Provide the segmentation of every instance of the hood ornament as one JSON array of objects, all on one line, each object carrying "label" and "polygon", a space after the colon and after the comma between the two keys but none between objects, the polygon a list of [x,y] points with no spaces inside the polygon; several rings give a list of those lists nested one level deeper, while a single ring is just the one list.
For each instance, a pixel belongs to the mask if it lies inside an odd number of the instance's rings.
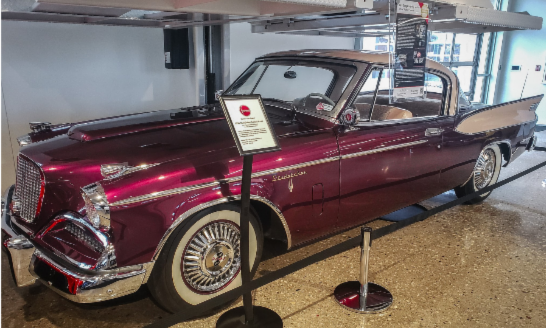
[{"label": "hood ornament", "polygon": [[29,124],[30,128],[33,133],[38,133],[42,131],[49,130],[51,130],[52,123],[48,122],[30,122]]}]

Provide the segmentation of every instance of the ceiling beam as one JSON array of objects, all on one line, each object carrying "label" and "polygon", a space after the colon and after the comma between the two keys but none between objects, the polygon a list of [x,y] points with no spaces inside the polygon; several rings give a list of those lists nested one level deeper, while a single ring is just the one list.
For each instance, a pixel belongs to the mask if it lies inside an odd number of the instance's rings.
[{"label": "ceiling beam", "polygon": [[312,30],[324,28],[351,27],[356,27],[366,25],[375,25],[388,23],[388,19],[385,15],[379,14],[368,14],[364,15],[335,18],[329,18],[309,20],[277,22],[259,22],[252,25],[252,33],[284,32]]}]

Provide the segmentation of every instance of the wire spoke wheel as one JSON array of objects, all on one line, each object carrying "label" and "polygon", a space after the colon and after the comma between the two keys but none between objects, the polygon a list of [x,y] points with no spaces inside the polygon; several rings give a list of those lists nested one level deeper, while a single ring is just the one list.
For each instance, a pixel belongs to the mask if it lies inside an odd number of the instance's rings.
[{"label": "wire spoke wheel", "polygon": [[237,275],[240,269],[241,264],[240,255],[240,228],[231,222],[221,221],[216,221],[205,226],[195,233],[188,243],[182,256],[181,266],[182,274],[185,283],[194,290],[199,293],[215,293],[228,285]]},{"label": "wire spoke wheel", "polygon": [[495,152],[489,148],[480,154],[474,172],[474,182],[476,190],[480,190],[488,186],[492,180],[495,172],[496,163],[496,159]]}]

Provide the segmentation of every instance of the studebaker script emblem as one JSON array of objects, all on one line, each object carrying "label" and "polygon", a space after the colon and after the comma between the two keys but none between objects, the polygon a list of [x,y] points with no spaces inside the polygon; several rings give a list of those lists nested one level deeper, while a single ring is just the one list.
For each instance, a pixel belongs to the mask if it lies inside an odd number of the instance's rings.
[{"label": "studebaker script emblem", "polygon": [[295,173],[291,173],[287,175],[280,176],[274,175],[272,180],[273,182],[288,179],[290,179],[288,186],[289,191],[292,192],[294,187],[293,180],[291,179],[299,176],[304,175],[307,173],[304,171],[299,171]]},{"label": "studebaker script emblem", "polygon": [[273,176],[272,180],[273,182],[283,180],[292,178],[297,177],[303,175],[307,174],[306,173],[305,171],[297,171],[299,172],[289,174],[287,175],[280,176],[276,175]]}]

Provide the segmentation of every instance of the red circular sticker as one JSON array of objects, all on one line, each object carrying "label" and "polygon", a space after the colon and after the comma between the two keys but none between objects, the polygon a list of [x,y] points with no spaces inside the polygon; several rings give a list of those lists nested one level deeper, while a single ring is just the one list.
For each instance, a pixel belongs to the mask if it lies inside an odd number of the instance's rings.
[{"label": "red circular sticker", "polygon": [[240,110],[241,114],[245,116],[249,116],[251,113],[249,107],[245,106],[247,105],[242,105],[241,107],[240,105]]}]

